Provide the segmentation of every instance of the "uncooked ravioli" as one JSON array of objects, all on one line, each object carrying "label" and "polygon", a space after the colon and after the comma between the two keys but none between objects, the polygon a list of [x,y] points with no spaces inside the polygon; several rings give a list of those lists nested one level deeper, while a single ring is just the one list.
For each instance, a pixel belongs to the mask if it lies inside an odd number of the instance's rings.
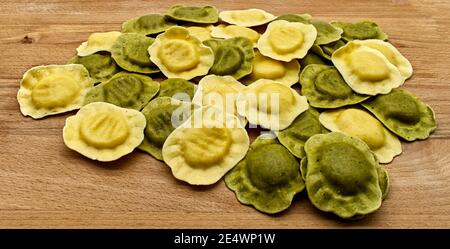
[{"label": "uncooked ravioli", "polygon": [[401,89],[393,89],[389,94],[383,95],[379,95],[372,99],[370,99],[362,104],[366,109],[372,113],[389,129],[394,133],[408,141],[413,141],[419,139],[425,139],[429,137],[432,132],[436,129],[437,125],[436,118],[433,110],[418,98],[408,91]]},{"label": "uncooked ravioli", "polygon": [[347,84],[357,93],[370,95],[385,94],[390,92],[391,90],[400,86],[404,83],[405,79],[401,74],[397,67],[388,60],[383,53],[376,49],[365,46],[355,41],[351,41],[337,50],[332,55],[332,62],[341,74]]},{"label": "uncooked ravioli", "polygon": [[305,67],[302,71],[300,77],[300,83],[302,86],[302,93],[308,100],[310,105],[317,108],[336,108],[359,103],[369,98],[369,96],[356,93],[349,87],[340,74],[337,69],[333,66],[314,64],[312,64]]},{"label": "uncooked ravioli", "polygon": [[22,114],[37,119],[50,115],[66,112],[80,108],[87,92],[91,90],[94,84],[94,80],[89,77],[89,73],[83,65],[75,64],[67,65],[51,65],[34,67],[25,72],[21,81],[19,90],[17,94],[17,99],[19,103]]},{"label": "uncooked ravioli", "polygon": [[128,71],[133,72],[146,74],[155,73],[160,71],[158,67],[150,60],[148,52],[148,47],[154,43],[154,39],[146,36],[142,34],[132,33],[125,33],[120,35],[114,43],[111,49],[112,57],[120,67]]},{"label": "uncooked ravioli", "polygon": [[249,151],[245,158],[233,169],[225,176],[225,182],[228,188],[235,192],[237,199],[244,204],[251,205],[261,212],[272,214],[280,212],[289,208],[295,195],[303,190],[305,186],[299,171],[299,164],[295,157],[285,148],[274,139],[268,138],[260,136],[253,142]]},{"label": "uncooked ravioli", "polygon": [[251,124],[259,125],[265,128],[270,129],[275,131],[287,128],[295,119],[299,115],[308,109],[307,99],[299,94],[293,89],[282,83],[270,80],[260,79],[246,87],[238,96],[236,102],[238,113],[242,116],[246,117]]},{"label": "uncooked ravioli", "polygon": [[[321,134],[315,135],[308,140],[305,145],[305,150],[307,159],[306,174],[306,187],[309,198],[315,207],[326,212],[331,212],[343,218],[352,218],[371,213],[380,208],[382,200],[382,192],[379,184],[377,167],[379,167],[374,155],[363,141],[338,132],[333,132],[326,134]],[[305,170],[305,166],[301,169]]]},{"label": "uncooked ravioli", "polygon": [[189,80],[197,76],[206,75],[214,63],[214,54],[212,49],[202,44],[200,40],[190,35],[189,31],[185,28],[176,26],[169,29],[164,33],[158,35],[153,44],[147,49],[150,55],[150,59],[157,65],[165,76],[169,78],[180,78]]},{"label": "uncooked ravioli", "polygon": [[95,53],[96,54],[89,55],[84,57],[76,56],[69,60],[68,64],[80,64],[86,67],[89,72],[90,77],[97,82],[102,82],[107,80],[117,73],[121,71],[121,69],[114,61],[109,54],[105,54]]},{"label": "uncooked ravioli", "polygon": [[147,76],[126,72],[120,72],[112,77],[111,79],[96,86],[87,93],[84,102],[84,104],[95,102],[107,102],[121,107],[141,110],[158,92],[159,88],[159,84]]},{"label": "uncooked ravioli", "polygon": [[63,138],[66,146],[91,159],[101,161],[113,161],[133,151],[142,141],[144,136],[143,133],[146,123],[144,115],[138,111],[119,107],[108,103],[100,102],[96,102],[87,105],[81,108],[76,115],[67,118],[63,131]]},{"label": "uncooked ravioli", "polygon": [[294,59],[300,59],[304,57],[316,40],[317,32],[314,26],[310,24],[305,24],[298,22],[290,22],[282,20],[270,22],[265,32],[261,36],[256,46],[262,55],[278,60],[288,62]]},{"label": "uncooked ravioli", "polygon": [[246,75],[250,74],[252,71],[252,62],[254,58],[253,44],[249,39],[242,37],[232,38],[223,40],[219,39],[213,39],[204,41],[203,44],[209,47],[213,50],[214,54],[214,63],[210,70],[210,74],[221,75],[232,75],[235,79],[239,79]]},{"label": "uncooked ravioli", "polygon": [[208,106],[197,109],[187,121],[173,131],[167,138],[162,149],[162,155],[165,163],[170,167],[175,178],[186,182],[193,185],[208,185],[216,183],[246,155],[249,145],[249,138],[245,128],[242,127],[238,118],[232,115],[226,113],[220,109],[212,106]]}]

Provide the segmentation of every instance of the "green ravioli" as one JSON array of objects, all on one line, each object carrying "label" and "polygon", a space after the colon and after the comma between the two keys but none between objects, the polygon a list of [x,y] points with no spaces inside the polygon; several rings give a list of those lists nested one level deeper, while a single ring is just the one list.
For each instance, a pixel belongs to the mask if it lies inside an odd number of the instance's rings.
[{"label": "green ravioli", "polygon": [[300,174],[299,168],[299,164],[294,156],[275,139],[260,137],[253,142],[247,155],[238,165],[225,176],[225,182],[228,187],[235,192],[237,199],[244,204],[251,205],[261,212],[271,214],[278,213],[289,208],[295,194],[301,192],[304,188],[304,183]]},{"label": "green ravioli", "polygon": [[151,79],[150,77],[138,74],[124,72],[120,72],[112,77],[111,79],[96,86],[88,92],[85,98],[84,105],[93,102],[107,102],[121,107],[140,110],[159,92],[159,84]]},{"label": "green ravioli", "polygon": [[432,132],[436,129],[437,124],[434,112],[430,107],[408,91],[400,89],[394,89],[388,94],[382,95],[378,95],[372,99],[370,99],[362,104],[366,109],[374,114],[389,130],[408,141],[413,141],[419,139],[425,139],[429,137]]}]

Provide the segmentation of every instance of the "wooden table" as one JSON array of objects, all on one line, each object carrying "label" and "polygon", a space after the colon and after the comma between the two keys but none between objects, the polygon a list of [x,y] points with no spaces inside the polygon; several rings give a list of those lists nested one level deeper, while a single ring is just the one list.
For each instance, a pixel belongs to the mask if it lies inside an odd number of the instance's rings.
[{"label": "wooden table", "polygon": [[288,211],[276,216],[267,216],[239,203],[222,182],[208,187],[193,187],[174,179],[168,167],[141,152],[136,152],[113,163],[100,163],[88,160],[63,146],[62,129],[66,117],[74,113],[47,118],[37,121],[24,117],[20,114],[16,96],[22,74],[31,67],[43,64],[62,64],[75,54],[75,49],[90,33],[120,29],[120,24],[129,18],[149,13],[162,12],[179,1],[168,0],[162,1],[93,1],[42,1],[2,0],[0,4],[0,212],[0,227],[78,227],[237,228],[364,227],[450,227],[450,1],[387,0],[377,1],[278,1],[257,0],[229,1],[188,1],[200,5],[213,4],[222,9],[232,9],[258,7],[276,14],[305,12],[326,20],[351,20],[371,19],[377,22],[389,35],[393,44],[411,61],[415,71],[412,78],[404,86],[419,96],[437,112],[438,130],[426,141],[403,143],[403,154],[387,167],[391,175],[391,193],[380,210],[362,220],[345,223],[334,216],[320,212],[311,205],[304,193],[296,197],[293,205]]}]

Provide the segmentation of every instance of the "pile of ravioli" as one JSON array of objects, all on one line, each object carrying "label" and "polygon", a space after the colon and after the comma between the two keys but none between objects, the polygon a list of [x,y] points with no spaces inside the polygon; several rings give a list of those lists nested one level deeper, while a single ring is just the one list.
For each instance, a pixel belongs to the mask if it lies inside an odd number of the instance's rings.
[{"label": "pile of ravioli", "polygon": [[[33,67],[24,74],[17,97],[22,114],[35,119],[79,109],[77,113],[67,118],[63,131],[63,139],[67,147],[93,160],[113,161],[138,149],[165,163],[176,178],[193,185],[211,185],[222,179],[240,202],[270,215],[289,209],[295,195],[305,189],[312,204],[320,210],[333,213],[342,218],[360,218],[379,209],[389,190],[389,175],[385,166],[402,152],[401,140],[412,141],[426,139],[437,126],[433,110],[410,92],[399,88],[413,73],[411,63],[388,41],[388,37],[377,24],[371,21],[345,22],[315,20],[308,14],[288,14],[276,16],[260,9],[221,11],[212,6],[198,7],[176,5],[163,14],[149,14],[128,20],[122,24],[121,31],[94,33],[77,48],[77,54],[64,65],[50,65]],[[248,130],[256,127],[263,133],[250,144]]]}]

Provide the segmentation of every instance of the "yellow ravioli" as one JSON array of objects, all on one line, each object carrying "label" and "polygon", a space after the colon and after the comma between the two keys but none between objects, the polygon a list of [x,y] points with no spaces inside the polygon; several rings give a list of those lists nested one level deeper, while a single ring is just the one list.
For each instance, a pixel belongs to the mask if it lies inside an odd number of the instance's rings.
[{"label": "yellow ravioli", "polygon": [[187,26],[186,28],[189,32],[189,34],[195,37],[201,41],[203,42],[204,41],[212,38],[211,33],[211,32],[213,28],[212,24],[207,26]]},{"label": "yellow ravioli", "polygon": [[57,114],[81,108],[86,93],[94,86],[94,81],[89,77],[89,73],[83,65],[77,64],[70,64],[68,65],[51,65],[34,67],[28,70],[23,76],[17,96],[18,101],[20,105],[20,109],[23,115],[30,116],[35,119],[41,118],[50,115]]},{"label": "yellow ravioli", "polygon": [[259,79],[269,79],[275,81],[280,82],[288,86],[292,86],[299,81],[300,65],[297,60],[293,60],[289,62],[286,62],[275,60],[269,57],[264,56],[257,52],[256,51],[255,56],[252,62],[253,66],[253,70],[251,74],[243,79],[244,83],[247,85]]},{"label": "yellow ravioli", "polygon": [[253,43],[255,47],[260,35],[259,33],[249,28],[244,27],[235,25],[227,25],[221,24],[213,27],[211,31],[211,36],[215,38],[219,38],[228,39],[238,37],[244,37],[248,39]]},{"label": "yellow ravioli", "polygon": [[77,50],[77,55],[80,56],[87,56],[95,53],[101,51],[106,51],[111,52],[111,49],[113,45],[116,40],[121,34],[121,32],[113,31],[109,32],[97,33],[92,33],[89,37],[87,41],[82,43],[76,50]]},{"label": "yellow ravioli", "polygon": [[267,27],[266,31],[263,33],[258,41],[257,46],[258,50],[265,56],[278,60],[288,62],[294,59],[300,59],[304,57],[312,46],[317,36],[317,31],[313,25],[296,22],[290,22],[283,20],[278,20],[270,23]]},{"label": "yellow ravioli", "polygon": [[174,176],[178,179],[193,185],[209,185],[217,182],[245,156],[249,147],[249,138],[245,128],[242,127],[238,118],[232,115],[226,113],[221,109],[211,106],[208,106],[197,109],[189,119],[170,134],[163,145],[162,152],[163,160],[171,169]]},{"label": "yellow ravioli", "polygon": [[265,11],[260,9],[248,9],[244,10],[237,10],[223,11],[218,14],[221,20],[227,23],[236,25],[244,27],[249,27],[261,25],[269,22],[275,19],[277,17]]},{"label": "yellow ravioli", "polygon": [[66,119],[66,123],[63,130],[64,143],[71,149],[91,159],[101,161],[113,161],[133,151],[142,141],[144,137],[143,131],[146,125],[146,120],[144,115],[136,110],[123,108],[104,102],[93,102],[81,108],[77,114]]},{"label": "yellow ravioli", "polygon": [[298,115],[307,110],[309,106],[305,97],[300,95],[293,89],[280,82],[264,79],[260,79],[246,87],[238,96],[236,102],[238,113],[242,116],[246,117],[249,122],[253,124],[260,125],[265,128],[276,131],[287,128],[295,119]]},{"label": "yellow ravioli", "polygon": [[332,56],[332,62],[341,74],[346,83],[357,93],[371,95],[384,94],[389,93],[392,89],[400,86],[404,83],[405,79],[395,65],[394,65],[386,58],[384,54],[376,49],[364,46],[356,41],[350,41],[344,46],[335,51]]},{"label": "yellow ravioli", "polygon": [[402,151],[401,144],[398,138],[384,127],[383,124],[367,112],[357,108],[349,108],[347,109],[339,109],[330,111],[326,111],[320,114],[319,120],[323,126],[334,132],[341,132],[351,136],[356,137],[364,141],[375,154],[380,163],[388,163],[392,161],[395,156],[399,155]]},{"label": "yellow ravioli", "polygon": [[180,78],[189,80],[197,76],[206,75],[214,63],[214,55],[212,49],[202,44],[199,39],[191,35],[186,28],[176,26],[168,29],[165,33],[158,35],[154,42],[148,49],[151,61],[158,66],[164,75],[169,78]]},{"label": "yellow ravioli", "polygon": [[243,90],[246,86],[241,83],[235,79],[231,76],[227,76],[207,75],[200,80],[195,94],[193,98],[192,103],[201,106],[211,105],[224,110],[228,113],[233,115],[237,115],[237,111],[235,105],[237,95]]},{"label": "yellow ravioli", "polygon": [[382,40],[376,39],[369,39],[367,40],[355,40],[354,43],[378,50],[387,58],[389,62],[395,66],[399,70],[401,75],[406,79],[410,78],[412,76],[413,70],[411,63],[390,43]]}]

